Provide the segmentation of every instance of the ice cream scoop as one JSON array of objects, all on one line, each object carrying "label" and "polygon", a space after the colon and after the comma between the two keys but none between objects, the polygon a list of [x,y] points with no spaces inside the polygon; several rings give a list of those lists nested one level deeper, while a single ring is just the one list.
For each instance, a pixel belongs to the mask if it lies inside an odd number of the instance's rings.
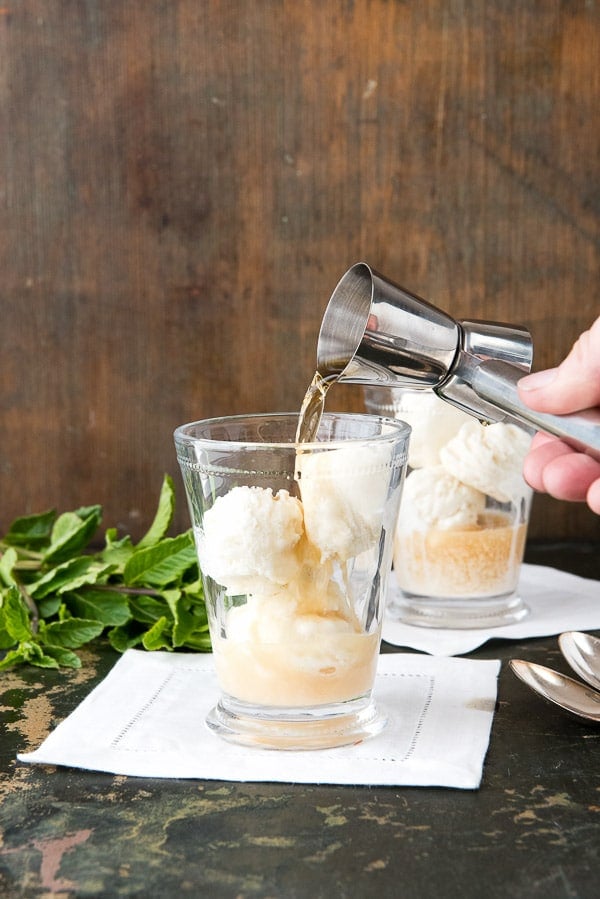
[{"label": "ice cream scoop", "polygon": [[308,539],[320,552],[322,561],[336,557],[342,561],[355,557],[379,541],[389,484],[390,448],[386,445],[338,448],[333,452],[299,452],[297,458],[297,474],[304,514],[304,524]]},{"label": "ice cream scoop", "polygon": [[399,529],[424,530],[431,527],[443,530],[456,527],[468,527],[476,525],[479,515],[485,510],[485,497],[483,493],[463,483],[452,475],[443,466],[439,465],[431,467],[413,470],[406,479],[403,494],[399,520]]},{"label": "ice cream scoop", "polygon": [[516,425],[497,423],[484,427],[477,421],[472,419],[462,425],[458,432],[440,451],[440,460],[443,467],[452,475],[463,483],[492,497],[501,503],[516,502],[528,490],[522,475],[522,467],[531,439],[527,432]]},{"label": "ice cream scoop", "polygon": [[398,403],[394,405],[394,415],[412,426],[409,448],[408,464],[412,469],[440,464],[440,451],[458,432],[463,424],[471,420],[468,414],[446,403],[431,391],[403,391]]},{"label": "ice cream scoop", "polygon": [[274,494],[272,490],[258,487],[237,486],[216,500],[213,506],[205,512],[202,530],[196,533],[197,550],[202,570],[231,594],[254,593],[271,594],[298,575],[301,564],[297,547],[303,532],[303,516],[300,502],[283,489]]}]

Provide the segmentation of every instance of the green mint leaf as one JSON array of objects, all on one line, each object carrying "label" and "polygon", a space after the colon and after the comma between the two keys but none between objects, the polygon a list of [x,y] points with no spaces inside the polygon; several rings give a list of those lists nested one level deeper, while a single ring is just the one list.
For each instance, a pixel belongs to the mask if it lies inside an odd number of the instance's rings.
[{"label": "green mint leaf", "polygon": [[123,574],[126,585],[132,585],[141,584],[158,588],[165,587],[180,580],[185,573],[193,566],[197,564],[196,551],[191,530],[173,538],[165,538],[157,545],[136,550],[125,566]]},{"label": "green mint leaf", "polygon": [[173,618],[172,641],[174,647],[179,647],[184,645],[186,640],[194,631],[196,624],[195,616],[187,609],[180,590],[174,590],[172,591],[163,591],[163,595],[169,607]]},{"label": "green mint leaf", "polygon": [[172,635],[172,639],[173,647],[182,647],[186,645],[186,641],[192,636],[196,628],[196,623],[192,614],[182,609],[179,612],[176,620],[173,626]]},{"label": "green mint leaf", "polygon": [[206,620],[206,611],[203,587],[201,580],[198,580],[191,584],[184,586],[184,594],[190,606],[194,608],[195,614],[201,614]]},{"label": "green mint leaf", "polygon": [[143,638],[143,633],[132,630],[131,624],[114,628],[108,632],[109,643],[114,650],[123,654],[127,649],[133,648],[141,643]]},{"label": "green mint leaf", "polygon": [[129,535],[117,540],[117,533],[116,529],[107,529],[105,536],[105,547],[99,555],[104,562],[115,565],[116,569],[122,572],[125,565],[134,550],[134,546]]},{"label": "green mint leaf", "polygon": [[8,652],[0,664],[0,670],[10,667],[15,664],[29,663],[38,667],[49,668],[59,668],[58,662],[53,658],[45,654],[38,643],[31,641],[23,641],[16,649]]},{"label": "green mint leaf", "polygon": [[16,648],[18,649],[13,649],[8,652],[0,662],[0,670],[4,670],[9,668],[14,665],[26,663],[28,660],[25,653],[21,647]]},{"label": "green mint leaf", "polygon": [[62,563],[41,576],[37,581],[29,586],[29,592],[36,600],[44,598],[52,594],[60,594],[66,591],[74,591],[84,585],[97,583],[113,571],[113,566],[100,563],[91,556],[81,556]]},{"label": "green mint leaf", "polygon": [[206,608],[203,600],[198,601],[197,597],[190,597],[186,591],[163,591],[163,595],[168,604],[174,621],[172,633],[173,647],[199,648],[203,650],[210,649],[210,637],[208,631],[208,621]]},{"label": "green mint leaf", "polygon": [[199,576],[197,579],[190,583],[186,584],[184,589],[185,593],[191,597],[195,598],[202,599],[204,594],[202,581]]},{"label": "green mint leaf", "polygon": [[11,586],[3,593],[1,611],[2,609],[3,627],[9,635],[13,638],[13,642],[26,642],[32,639],[32,633],[30,620],[28,611],[24,603],[16,586]]},{"label": "green mint leaf", "polygon": [[40,652],[32,655],[27,660],[29,663],[37,667],[55,669],[59,668],[59,664],[58,660],[51,656],[40,650]]},{"label": "green mint leaf", "polygon": [[163,591],[163,596],[167,602],[173,618],[172,641],[174,647],[183,647],[189,645],[188,641],[193,640],[201,636],[203,643],[208,629],[208,625],[206,609],[204,604],[195,604],[191,602],[188,596],[180,591]]},{"label": "green mint leaf", "polygon": [[187,638],[185,643],[184,648],[200,652],[211,652],[212,646],[209,631],[208,633],[208,628],[204,631],[196,631]]},{"label": "green mint leaf", "polygon": [[141,623],[148,624],[152,624],[162,617],[165,613],[166,609],[166,605],[164,601],[151,596],[141,595],[130,596],[129,603],[132,615],[135,620]]},{"label": "green mint leaf", "polygon": [[1,609],[0,612],[0,650],[4,650],[11,649],[15,644],[15,640],[8,632],[1,622]]},{"label": "green mint leaf", "polygon": [[7,586],[12,586],[16,584],[13,574],[12,574],[14,567],[18,560],[18,556],[17,551],[11,547],[9,549],[5,550],[0,559],[0,582]]},{"label": "green mint leaf", "polygon": [[98,505],[83,507],[73,512],[66,512],[59,516],[52,529],[49,546],[44,553],[44,559],[45,563],[64,561],[86,547],[97,528],[100,522],[102,514],[102,507]]},{"label": "green mint leaf", "polygon": [[56,510],[50,510],[43,513],[19,517],[12,522],[7,533],[4,538],[4,543],[14,546],[37,550],[48,544],[56,515]]},{"label": "green mint leaf", "polygon": [[165,601],[175,619],[182,594],[182,590],[174,588],[176,589],[166,589],[162,590],[161,595],[162,599]]},{"label": "green mint leaf", "polygon": [[169,475],[165,475],[163,481],[157,509],[154,520],[146,533],[142,538],[137,545],[138,550],[156,545],[166,534],[172,522],[175,506],[175,493],[173,480]]},{"label": "green mint leaf", "polygon": [[55,660],[60,667],[67,667],[76,669],[81,668],[81,660],[76,654],[69,649],[63,647],[50,645],[44,645],[44,655]]},{"label": "green mint leaf", "polygon": [[205,605],[191,604],[190,610],[194,616],[196,629],[207,630],[208,628],[208,620],[207,611]]},{"label": "green mint leaf", "polygon": [[100,622],[86,619],[70,618],[69,619],[49,623],[41,622],[39,636],[42,643],[72,649],[77,648],[89,642],[100,635],[104,629],[104,625]]},{"label": "green mint leaf", "polygon": [[52,618],[53,616],[57,614],[61,605],[61,596],[56,595],[37,601],[36,604],[41,618],[46,619]]},{"label": "green mint leaf", "polygon": [[161,617],[144,635],[142,641],[144,648],[149,651],[154,651],[162,649],[172,649],[171,636],[171,627],[172,623],[165,617]]},{"label": "green mint leaf", "polygon": [[90,619],[101,622],[105,626],[118,626],[124,624],[132,618],[128,598],[123,594],[118,592],[118,588],[104,591],[95,589],[91,587],[85,587],[75,592],[67,592],[63,593],[63,599],[71,614],[76,617]]}]

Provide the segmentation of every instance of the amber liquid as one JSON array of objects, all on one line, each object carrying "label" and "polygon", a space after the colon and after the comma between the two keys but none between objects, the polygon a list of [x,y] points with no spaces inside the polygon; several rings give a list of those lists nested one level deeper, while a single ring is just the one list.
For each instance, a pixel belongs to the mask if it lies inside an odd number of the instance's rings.
[{"label": "amber liquid", "polygon": [[499,513],[488,512],[481,516],[477,526],[442,530],[434,528],[424,531],[396,532],[394,549],[394,563],[395,573],[402,590],[411,595],[435,598],[460,597],[464,598],[493,596],[509,593],[515,589],[525,546],[526,524],[512,522],[510,518]]},{"label": "amber liquid", "polygon": [[324,378],[317,369],[307,390],[301,407],[295,440],[297,444],[315,441],[324,409],[326,394],[331,385],[336,381],[337,377]]}]

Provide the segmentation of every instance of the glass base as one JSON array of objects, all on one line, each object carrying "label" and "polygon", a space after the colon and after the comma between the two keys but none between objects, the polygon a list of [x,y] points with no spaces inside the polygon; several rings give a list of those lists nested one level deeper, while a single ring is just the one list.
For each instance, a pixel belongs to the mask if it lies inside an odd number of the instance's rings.
[{"label": "glass base", "polygon": [[481,598],[431,598],[399,592],[390,608],[390,617],[414,626],[450,629],[475,629],[499,627],[521,621],[529,614],[529,610],[518,594]]},{"label": "glass base", "polygon": [[250,747],[280,750],[316,750],[356,744],[380,733],[387,724],[387,718],[370,698],[357,700],[332,706],[297,709],[263,708],[237,702],[229,698],[220,700],[207,716],[206,723],[211,730],[229,742]]}]

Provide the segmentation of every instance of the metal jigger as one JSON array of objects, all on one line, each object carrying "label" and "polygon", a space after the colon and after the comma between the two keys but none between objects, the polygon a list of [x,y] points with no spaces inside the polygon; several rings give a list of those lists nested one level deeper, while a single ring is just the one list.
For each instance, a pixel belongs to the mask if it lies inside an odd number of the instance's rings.
[{"label": "metal jigger", "polygon": [[600,458],[600,414],[595,410],[560,416],[539,413],[530,409],[519,400],[516,384],[531,368],[533,350],[530,332],[518,326],[479,321],[456,321],[439,309],[383,277],[365,263],[356,263],[344,274],[333,292],[322,321],[317,348],[317,369],[324,379],[374,386],[429,388],[443,399],[483,421],[493,422],[515,420],[564,439],[569,444]]}]

